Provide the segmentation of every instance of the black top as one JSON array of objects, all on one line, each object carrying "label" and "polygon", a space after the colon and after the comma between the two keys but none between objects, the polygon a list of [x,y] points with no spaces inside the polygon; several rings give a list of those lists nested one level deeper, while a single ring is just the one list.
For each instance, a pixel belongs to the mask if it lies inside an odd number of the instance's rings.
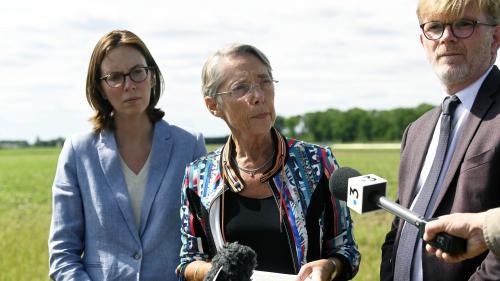
[{"label": "black top", "polygon": [[281,231],[278,206],[273,196],[262,199],[246,198],[228,190],[224,195],[224,234],[227,242],[236,242],[250,247],[257,253],[257,270],[289,274],[295,274],[291,254],[290,243],[289,245],[284,222]]}]

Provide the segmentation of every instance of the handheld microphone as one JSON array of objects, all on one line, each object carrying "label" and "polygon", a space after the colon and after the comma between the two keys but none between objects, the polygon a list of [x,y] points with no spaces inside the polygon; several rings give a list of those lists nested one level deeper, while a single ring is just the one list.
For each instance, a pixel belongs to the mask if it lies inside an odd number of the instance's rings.
[{"label": "handheld microphone", "polygon": [[[423,237],[426,224],[429,220],[396,203],[393,202],[386,198],[387,180],[372,174],[362,176],[359,172],[351,168],[346,167],[335,170],[330,178],[329,185],[330,192],[338,199],[346,202],[348,207],[360,214],[367,212],[383,209],[388,212],[398,217],[415,226],[419,229],[419,237]],[[439,248],[453,255],[459,254],[465,252],[466,248],[466,240],[443,232],[436,235],[435,240],[426,242],[435,248]]]},{"label": "handheld microphone", "polygon": [[217,253],[212,260],[212,267],[204,278],[204,281],[251,281],[252,273],[257,264],[257,257],[254,250],[247,246],[234,242],[226,245],[220,250]]}]

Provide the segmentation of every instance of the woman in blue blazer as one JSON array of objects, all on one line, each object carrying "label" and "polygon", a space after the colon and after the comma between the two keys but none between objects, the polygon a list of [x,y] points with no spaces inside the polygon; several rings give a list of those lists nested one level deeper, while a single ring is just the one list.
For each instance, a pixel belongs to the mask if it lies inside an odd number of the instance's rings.
[{"label": "woman in blue blazer", "polygon": [[87,78],[86,91],[87,100],[96,113],[91,119],[94,127],[93,132],[75,135],[67,139],[61,152],[53,186],[53,209],[49,240],[50,277],[55,280],[176,280],[175,272],[181,244],[178,231],[181,185],[185,165],[206,153],[203,136],[189,132],[163,121],[164,112],[156,107],[163,89],[163,79],[157,64],[141,39],[131,32],[118,29],[105,35],[96,45],[90,61]]}]

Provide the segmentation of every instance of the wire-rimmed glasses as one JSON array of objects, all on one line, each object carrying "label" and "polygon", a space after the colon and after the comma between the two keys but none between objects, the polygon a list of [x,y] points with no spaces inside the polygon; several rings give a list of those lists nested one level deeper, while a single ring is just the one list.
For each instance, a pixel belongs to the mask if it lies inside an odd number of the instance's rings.
[{"label": "wire-rimmed glasses", "polygon": [[263,92],[267,93],[274,89],[274,84],[279,82],[278,81],[271,78],[262,78],[261,80],[256,83],[251,83],[245,82],[239,83],[233,86],[229,91],[216,93],[215,95],[223,95],[228,94],[234,97],[235,98],[239,98],[244,96],[251,92],[257,87],[259,87]]}]

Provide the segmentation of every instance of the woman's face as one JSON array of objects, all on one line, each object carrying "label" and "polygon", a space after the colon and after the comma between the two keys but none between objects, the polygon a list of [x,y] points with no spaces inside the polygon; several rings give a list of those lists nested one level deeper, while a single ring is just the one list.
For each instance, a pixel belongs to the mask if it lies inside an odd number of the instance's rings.
[{"label": "woman's face", "polygon": [[109,101],[114,110],[115,117],[145,114],[146,109],[150,101],[150,97],[151,89],[154,85],[154,73],[150,70],[146,68],[147,66],[144,56],[137,49],[127,46],[120,46],[108,52],[101,64],[101,77],[107,77],[107,81],[101,80],[101,86],[104,98]]},{"label": "woman's face", "polygon": [[230,128],[233,134],[255,135],[268,133],[274,123],[276,116],[274,105],[274,82],[265,65],[256,57],[252,55],[238,55],[222,58],[218,66],[225,79],[218,91],[223,103],[216,105],[214,98],[206,98],[207,107],[215,115],[224,119]]}]

